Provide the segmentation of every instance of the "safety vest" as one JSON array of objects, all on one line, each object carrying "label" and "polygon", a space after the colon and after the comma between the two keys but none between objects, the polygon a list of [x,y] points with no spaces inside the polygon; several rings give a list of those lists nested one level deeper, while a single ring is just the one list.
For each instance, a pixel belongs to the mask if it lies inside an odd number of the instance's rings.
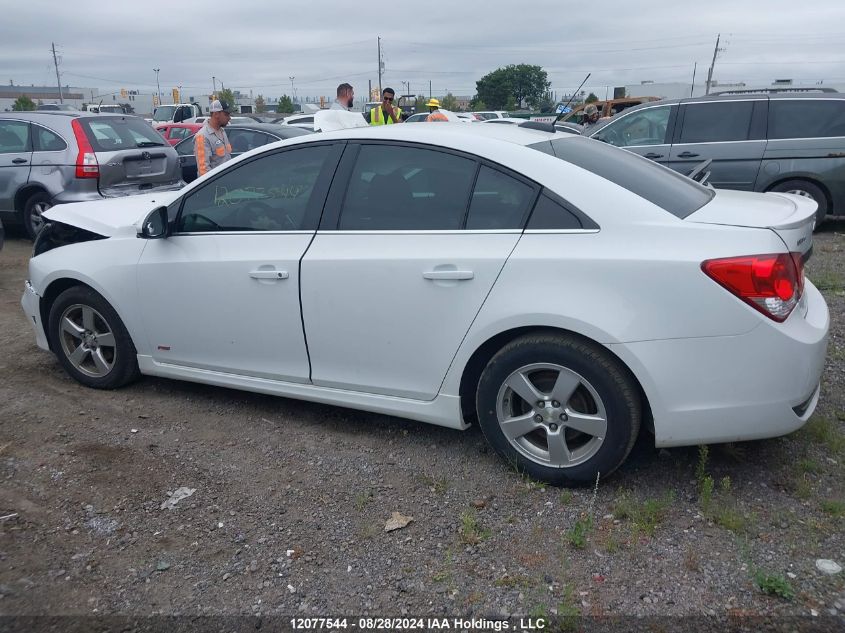
[{"label": "safety vest", "polygon": [[[382,109],[380,104],[379,106],[372,108],[370,112],[370,125],[382,125],[393,124],[393,120],[388,116],[385,121],[382,118]],[[398,120],[401,120],[401,108],[395,107],[394,111]]]}]

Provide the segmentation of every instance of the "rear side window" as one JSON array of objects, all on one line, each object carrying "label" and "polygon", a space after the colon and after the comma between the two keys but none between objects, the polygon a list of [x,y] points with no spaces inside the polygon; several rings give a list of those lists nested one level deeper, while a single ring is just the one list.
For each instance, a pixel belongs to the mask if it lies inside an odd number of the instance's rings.
[{"label": "rear side window", "polygon": [[534,189],[510,176],[482,165],[479,173],[473,193],[466,225],[466,230],[522,229],[524,223],[524,217],[534,197]]},{"label": "rear side window", "polygon": [[85,130],[88,139],[95,151],[114,151],[166,145],[161,135],[149,125],[141,119],[120,117],[82,117],[80,120]]},{"label": "rear side window", "polygon": [[708,202],[713,197],[714,192],[682,175],[627,150],[619,149],[598,141],[582,137],[570,136],[551,141],[556,157],[591,172],[616,184],[660,207],[679,218],[685,218]]},{"label": "rear side window", "polygon": [[845,100],[817,100],[813,99],[795,100],[782,100],[772,99],[769,105],[768,139],[811,138],[845,136]]},{"label": "rear side window", "polygon": [[696,103],[686,106],[679,143],[694,143],[736,141],[748,140],[753,106],[752,101],[736,101],[730,102]]},{"label": "rear side window", "polygon": [[61,151],[66,149],[67,145],[63,139],[53,132],[37,125],[33,125],[33,143],[35,151]]},{"label": "rear side window", "polygon": [[361,148],[355,164],[341,212],[338,229],[346,230],[460,230],[462,226],[477,165],[474,161],[447,153],[418,148],[382,145],[366,145]]}]

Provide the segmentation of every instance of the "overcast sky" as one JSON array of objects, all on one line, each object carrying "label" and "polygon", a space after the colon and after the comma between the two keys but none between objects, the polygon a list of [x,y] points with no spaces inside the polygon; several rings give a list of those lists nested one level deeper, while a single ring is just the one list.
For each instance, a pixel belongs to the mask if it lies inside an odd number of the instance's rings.
[{"label": "overcast sky", "polygon": [[179,0],[73,0],[3,0],[4,17],[0,24],[1,81],[41,85],[56,84],[50,45],[56,43],[63,84],[114,90],[126,89],[154,90],[159,67],[162,92],[182,84],[184,96],[210,94],[213,76],[230,88],[271,96],[291,93],[291,75],[298,96],[332,96],[337,83],[348,80],[363,97],[370,79],[377,86],[377,36],[382,38],[385,69],[383,83],[397,90],[428,94],[430,80],[435,94],[473,95],[478,78],[508,63],[525,63],[542,65],[559,95],[576,88],[588,72],[593,73],[585,87],[604,97],[605,87],[650,80],[657,82],[690,82],[697,61],[697,82],[704,81],[718,32],[723,36],[713,78],[721,81],[769,82],[786,77],[811,84],[820,81],[845,83],[845,1],[745,0],[708,0],[702,3],[679,0],[600,0],[595,2],[474,0],[395,2],[304,0],[298,2]]}]

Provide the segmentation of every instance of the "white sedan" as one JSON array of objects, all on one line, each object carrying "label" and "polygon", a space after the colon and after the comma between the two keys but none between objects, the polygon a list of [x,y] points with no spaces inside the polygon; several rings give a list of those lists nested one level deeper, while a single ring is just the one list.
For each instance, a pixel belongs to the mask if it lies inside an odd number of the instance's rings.
[{"label": "white sedan", "polygon": [[802,270],[811,248],[815,203],[795,195],[713,191],[639,156],[587,138],[510,126],[416,126],[396,125],[309,135],[260,147],[213,170],[180,191],[53,207],[34,248],[22,304],[40,347],[53,352],[70,376],[92,388],[114,388],[147,374],[345,406],[462,429],[477,420],[490,444],[512,465],[534,477],[559,485],[588,484],[611,473],[623,462],[643,427],[660,447],[780,436],[800,428],[816,408],[829,328],[827,304]]}]

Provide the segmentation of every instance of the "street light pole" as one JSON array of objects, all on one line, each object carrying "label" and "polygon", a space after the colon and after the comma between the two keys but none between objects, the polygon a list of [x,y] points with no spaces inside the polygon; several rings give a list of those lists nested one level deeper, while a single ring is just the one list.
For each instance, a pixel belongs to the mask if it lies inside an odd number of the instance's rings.
[{"label": "street light pole", "polygon": [[159,79],[159,74],[160,68],[155,68],[153,69],[156,74],[157,89],[158,95],[158,102],[160,106],[162,103],[161,93]]},{"label": "street light pole", "polygon": [[291,82],[292,96],[291,94],[292,99],[292,103],[296,103],[296,97],[295,88],[294,84],[295,76],[289,76],[289,78]]}]

